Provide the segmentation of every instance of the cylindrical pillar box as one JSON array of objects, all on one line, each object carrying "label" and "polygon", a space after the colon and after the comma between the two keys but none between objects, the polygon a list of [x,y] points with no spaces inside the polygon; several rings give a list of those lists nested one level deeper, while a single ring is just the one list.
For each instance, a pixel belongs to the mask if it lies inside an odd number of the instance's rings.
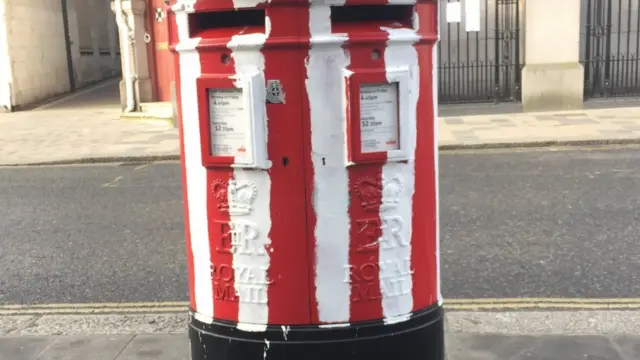
[{"label": "cylindrical pillar box", "polygon": [[439,287],[438,236],[435,47],[437,40],[437,1],[347,0],[182,0],[173,5],[170,15],[172,49],[175,53],[178,107],[182,155],[191,316],[189,325],[192,360],[315,359],[355,359],[444,360],[443,310]]}]

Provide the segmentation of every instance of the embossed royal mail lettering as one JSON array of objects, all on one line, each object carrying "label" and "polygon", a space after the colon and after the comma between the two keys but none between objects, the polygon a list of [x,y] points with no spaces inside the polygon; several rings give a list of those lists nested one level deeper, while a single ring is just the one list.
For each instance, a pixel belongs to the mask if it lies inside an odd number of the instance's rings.
[{"label": "embossed royal mail lettering", "polygon": [[214,299],[217,300],[233,302],[237,302],[238,300],[236,295],[232,288],[231,284],[221,283],[214,283]]},{"label": "embossed royal mail lettering", "polygon": [[240,285],[242,286],[235,286],[239,297],[239,302],[243,303],[262,304],[267,304],[267,288],[263,286]]},{"label": "embossed royal mail lettering", "polygon": [[212,277],[215,281],[229,282],[233,281],[237,284],[262,285],[267,285],[273,282],[267,279],[267,267],[258,266],[254,267],[241,265],[231,266],[223,264],[218,266],[214,265],[211,267]]},{"label": "embossed royal mail lettering", "polygon": [[258,255],[263,256],[267,254],[265,247],[260,238],[260,234],[256,225],[247,221],[221,222],[217,221],[216,225],[219,230],[218,238],[219,244],[216,250],[223,253],[229,253],[243,255]]},{"label": "embossed royal mail lettering", "polygon": [[231,284],[223,284],[214,283],[214,296],[215,300],[244,303],[259,304],[267,304],[267,291],[266,287],[258,286],[236,285],[236,291],[234,294],[233,288]]},{"label": "embossed royal mail lettering", "polygon": [[223,283],[214,283],[214,296],[215,300],[244,303],[259,304],[267,304],[267,288],[262,286],[240,285],[235,285],[235,294],[231,284]]},{"label": "embossed royal mail lettering", "polygon": [[383,249],[392,249],[400,247],[408,247],[411,241],[403,235],[402,231],[405,224],[401,216],[384,216],[379,218],[377,217],[355,220],[359,230],[358,235],[360,238],[356,250],[358,252],[377,251],[377,245]]},{"label": "embossed royal mail lettering", "polygon": [[[214,281],[214,296],[216,300],[247,303],[262,304],[267,302],[267,286],[274,282],[267,279],[267,267],[258,266],[256,267],[242,265],[232,266],[224,264],[219,266],[214,265],[211,267],[212,277]],[[233,290],[235,286],[235,293]]]},{"label": "embossed royal mail lettering", "polygon": [[414,272],[410,267],[410,259],[408,258],[401,261],[395,260],[390,260],[377,263],[367,263],[357,266],[349,265],[345,266],[345,273],[344,282],[351,284],[353,301],[362,301],[377,300],[381,298],[389,298],[401,296],[409,294],[411,290],[409,285],[410,277]]}]

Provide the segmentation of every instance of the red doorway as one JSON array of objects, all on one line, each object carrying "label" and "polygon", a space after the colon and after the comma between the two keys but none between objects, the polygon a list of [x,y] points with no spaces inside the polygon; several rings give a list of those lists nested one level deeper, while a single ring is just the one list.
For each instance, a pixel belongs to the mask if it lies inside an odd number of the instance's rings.
[{"label": "red doorway", "polygon": [[147,46],[149,57],[149,65],[151,72],[151,78],[154,83],[154,100],[163,102],[172,100],[171,91],[171,85],[175,78],[172,54],[169,49],[169,25],[167,15],[167,6],[164,0],[147,0],[148,10],[147,23],[147,27],[151,40]]}]

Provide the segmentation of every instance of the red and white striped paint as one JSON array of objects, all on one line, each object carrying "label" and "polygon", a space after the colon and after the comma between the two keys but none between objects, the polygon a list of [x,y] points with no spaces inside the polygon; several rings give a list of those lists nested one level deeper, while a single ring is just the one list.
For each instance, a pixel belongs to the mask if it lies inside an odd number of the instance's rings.
[{"label": "red and white striped paint", "polygon": [[[402,179],[402,192],[398,194],[392,194],[396,199],[385,199],[385,194],[390,191],[383,192],[383,204],[396,200],[398,202],[396,207],[381,215],[396,226],[391,225],[382,228],[382,239],[390,239],[385,246],[381,246],[379,256],[381,272],[381,288],[386,278],[393,278],[399,280],[400,296],[382,297],[383,315],[386,321],[392,322],[401,320],[413,311],[413,297],[412,293],[413,285],[411,260],[413,223],[412,209],[413,197],[415,189],[415,175],[416,123],[409,120],[409,135],[406,140],[411,155],[408,163],[394,162],[387,162],[382,169],[383,179]],[[414,29],[393,29],[387,28],[388,36],[387,46],[384,52],[384,60],[387,70],[407,66],[409,70],[409,80],[408,85],[411,90],[408,95],[409,109],[408,119],[415,119],[418,100],[420,93],[417,51],[413,45],[419,39]],[[394,82],[393,78],[388,78],[388,82]]]},{"label": "red and white striped paint", "polygon": [[188,14],[192,12],[195,1],[184,1],[180,4],[184,10],[176,13],[175,17],[178,40],[176,47],[178,54],[179,72],[179,84],[178,88],[181,118],[180,122],[183,152],[182,157],[184,180],[185,196],[187,239],[190,247],[187,251],[187,256],[192,260],[188,262],[194,266],[190,271],[193,277],[193,293],[191,302],[198,320],[209,323],[214,315],[212,281],[210,267],[210,251],[207,200],[207,170],[203,165],[201,159],[201,140],[199,122],[196,80],[201,74],[201,66],[200,55],[196,48],[201,39],[197,38],[190,39],[188,19]]},{"label": "red and white striped paint", "polygon": [[[255,192],[251,211],[245,214],[230,214],[230,223],[241,229],[247,230],[242,234],[244,242],[234,242],[233,260],[234,278],[234,286],[238,299],[238,328],[247,331],[264,331],[268,322],[268,273],[270,265],[270,240],[269,235],[271,227],[271,181],[270,174],[264,170],[235,168],[233,172],[233,178],[238,187],[253,188]],[[270,27],[267,19],[264,33],[234,35],[228,45],[234,62],[235,72],[232,78],[238,87],[242,87],[242,82],[254,76],[261,78],[260,84],[264,84],[265,60],[261,50],[269,34]],[[257,117],[265,120],[265,129],[253,129],[263,133],[268,127],[265,102],[265,93],[264,88],[252,92]],[[241,1],[235,0],[233,5],[253,6],[250,1]],[[233,197],[235,186],[230,186],[228,192],[229,200]],[[263,151],[256,151],[257,156],[266,156]]]},{"label": "red and white striped paint", "polygon": [[[310,106],[314,187],[313,205],[315,218],[315,295],[317,306],[317,321],[335,326],[345,326],[352,322],[381,319],[389,323],[405,320],[411,313],[434,303],[438,293],[436,268],[437,256],[434,245],[425,244],[436,241],[437,216],[433,211],[424,211],[424,217],[418,216],[413,202],[435,202],[435,182],[437,174],[432,170],[438,154],[424,149],[425,142],[434,142],[433,149],[437,148],[433,127],[424,135],[434,137],[421,140],[418,148],[417,133],[427,130],[415,121],[421,90],[427,94],[433,90],[432,84],[426,88],[420,80],[428,69],[427,76],[432,74],[433,64],[430,58],[423,64],[418,58],[417,48],[419,19],[416,13],[413,23],[415,28],[380,28],[379,32],[385,32],[381,46],[383,50],[383,61],[371,61],[371,46],[357,47],[360,35],[357,30],[345,29],[344,33],[331,28],[329,1],[322,5],[315,1],[310,8],[311,47],[307,68],[307,90]],[[365,69],[385,69],[388,75],[375,81],[395,81],[393,72],[405,67],[409,68],[408,94],[410,127],[407,138],[403,138],[409,151],[409,161],[403,162],[382,159],[381,164],[356,164],[348,168],[344,167],[344,159],[350,148],[341,132],[349,131],[347,104],[343,101],[346,90],[344,80]],[[369,205],[378,207],[374,215],[361,209],[361,204],[356,195],[363,180],[382,183],[380,199],[370,199]],[[423,123],[434,124],[434,106],[426,103],[434,98],[427,95],[420,104],[431,112],[430,116],[422,115]],[[416,158],[431,169],[431,173],[415,166]],[[416,175],[422,182],[418,184],[421,189],[416,196]],[[367,28],[366,37],[370,37],[376,29]],[[370,288],[371,281],[378,281],[377,288]],[[364,247],[376,252],[358,251]],[[332,1],[333,6],[346,4]]]},{"label": "red and white striped paint", "polygon": [[[279,0],[225,0],[221,2],[199,1],[195,8],[241,8],[268,6],[264,31],[240,31],[230,35],[224,50],[195,50],[201,39],[189,39],[186,13],[176,15],[179,32],[179,90],[186,196],[188,242],[193,263],[192,306],[201,321],[216,319],[236,321],[242,331],[263,331],[268,324],[321,324],[325,326],[346,326],[353,322],[384,319],[389,324],[407,319],[411,313],[441,301],[439,284],[437,182],[437,152],[435,106],[437,91],[434,47],[418,42],[425,29],[438,29],[429,18],[436,5],[418,4],[415,9],[433,8],[413,17],[413,28],[389,25],[374,27],[367,25],[364,39],[356,26],[331,28],[330,7],[349,4],[349,0],[310,1],[307,14],[295,13],[303,8],[276,9]],[[265,125],[255,130],[264,136],[255,153],[273,163],[269,169],[247,168],[239,164],[206,169],[201,162],[196,79],[202,75],[227,74],[231,86],[242,87],[257,76],[253,100],[255,113]],[[408,92],[401,91],[401,103],[409,104],[399,112],[409,119],[406,135],[401,138],[409,160],[399,161],[383,153],[377,163],[348,164],[349,105],[345,101],[348,79],[354,79],[364,68],[381,70],[375,82],[393,82],[399,69],[408,69]],[[227,199],[234,199],[239,188],[252,196],[250,211],[220,211],[220,196],[211,189],[224,183]],[[266,80],[281,79],[286,96],[286,104],[265,105],[264,90]],[[309,32],[295,35],[309,38],[310,46],[270,47],[304,21]],[[223,51],[230,52],[232,60],[227,69],[217,63]],[[380,39],[378,44],[357,45],[370,35]],[[379,60],[371,57],[374,47],[382,52]],[[358,196],[373,189],[373,196],[365,199]],[[280,164],[285,157],[292,164],[287,167]],[[226,280],[227,288],[220,288],[219,280]],[[409,3],[403,0],[386,0],[390,3]],[[228,245],[227,253],[217,250]]]},{"label": "red and white striped paint", "polygon": [[313,211],[315,215],[315,225],[312,244],[314,265],[313,278],[315,285],[315,300],[317,308],[317,320],[322,323],[349,323],[351,288],[345,276],[345,265],[349,265],[349,238],[350,224],[348,210],[349,203],[348,188],[348,172],[344,165],[344,159],[347,150],[344,135],[346,124],[346,111],[343,100],[345,89],[342,70],[349,66],[350,60],[342,45],[347,39],[346,34],[331,34],[330,6],[311,4],[309,12],[310,49],[307,64],[306,90],[310,109],[311,141],[311,154],[313,170]]},{"label": "red and white striped paint", "polygon": [[[433,121],[434,125],[433,132],[434,158],[435,180],[435,195],[434,195],[436,210],[436,219],[435,224],[436,230],[436,277],[438,304],[442,306],[443,300],[441,289],[440,255],[440,225],[439,221],[440,217],[439,186],[439,157],[438,136],[439,132],[438,127],[439,123],[438,118],[438,71],[436,63],[438,56],[438,47],[434,44],[432,51],[432,74],[433,114]],[[439,29],[440,17],[440,12],[435,15],[436,29]],[[437,36],[437,40],[439,43],[440,38],[438,30],[436,31]]]}]

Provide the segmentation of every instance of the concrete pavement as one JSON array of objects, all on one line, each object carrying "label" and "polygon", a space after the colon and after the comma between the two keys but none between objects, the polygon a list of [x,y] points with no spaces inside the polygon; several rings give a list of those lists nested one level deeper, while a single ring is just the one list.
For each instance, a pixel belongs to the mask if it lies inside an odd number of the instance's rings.
[{"label": "concrete pavement", "polygon": [[[0,115],[0,165],[78,162],[95,162],[140,159],[176,159],[179,155],[178,132],[172,125],[161,121],[124,121],[119,119],[120,112],[117,81],[112,80],[35,110]],[[580,111],[521,114],[477,115],[440,118],[438,122],[439,146],[443,149],[560,145],[577,144],[640,143],[640,107],[621,107],[610,109],[587,109]]]},{"label": "concrete pavement", "polygon": [[118,118],[120,114],[118,84],[117,80],[110,80],[43,107],[28,111],[0,114],[0,165],[27,164],[44,162],[85,161],[107,161],[111,159],[142,158],[153,158],[158,159],[176,157],[179,151],[176,129],[166,122],[154,121],[123,121]]},{"label": "concrete pavement", "polygon": [[640,107],[619,107],[621,108],[589,109],[574,111],[530,113],[523,113],[492,115],[475,115],[456,117],[442,117],[439,121],[439,144],[441,149],[472,148],[496,148],[530,146],[565,145],[587,144],[636,143],[640,141]]},{"label": "concrete pavement", "polygon": [[[446,349],[449,360],[634,360],[640,358],[640,314],[636,311],[592,311],[468,312],[446,311]],[[9,323],[5,316],[0,318],[0,360],[18,360],[49,359],[68,360],[85,359],[88,353],[92,359],[105,360],[121,359],[136,360],[150,359],[159,360],[188,359],[188,340],[186,334],[186,313],[164,314],[56,315],[24,316],[20,319]]]},{"label": "concrete pavement", "polygon": [[[640,336],[573,336],[547,335],[529,336],[453,333],[447,333],[445,343],[447,360],[637,360],[640,355]],[[86,335],[68,336],[18,337],[10,336],[0,338],[0,360],[43,360],[47,359],[66,360],[85,360],[89,353],[92,360],[189,360],[189,342],[186,334],[169,334],[153,335],[141,334],[139,335],[126,335],[92,336]]]}]

